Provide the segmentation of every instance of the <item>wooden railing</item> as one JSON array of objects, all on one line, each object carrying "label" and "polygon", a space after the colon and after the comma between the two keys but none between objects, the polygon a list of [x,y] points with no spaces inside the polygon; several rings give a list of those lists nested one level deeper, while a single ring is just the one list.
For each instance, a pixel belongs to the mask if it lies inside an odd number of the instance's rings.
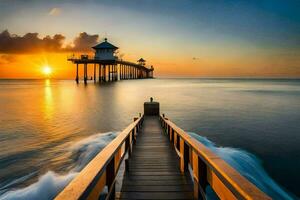
[{"label": "wooden railing", "polygon": [[90,199],[97,199],[98,200],[106,185],[108,190],[108,194],[106,195],[105,199],[115,199],[115,182],[117,173],[119,169],[121,163],[127,152],[129,157],[132,152],[132,146],[136,139],[136,136],[140,128],[143,121],[143,115],[138,118],[134,118],[134,122],[132,123],[126,128],[111,142],[91,161],[88,164],[55,199],[58,200],[67,200]]},{"label": "wooden railing", "polygon": [[189,172],[189,165],[192,170],[192,177],[194,181],[194,199],[206,199],[205,189],[209,184],[220,199],[258,199],[262,200],[271,198],[264,193],[255,186],[223,160],[202,144],[190,136],[188,134],[162,115],[161,114],[160,120],[164,129],[170,140],[174,145],[174,147],[178,153],[180,158],[180,172],[188,174]]}]

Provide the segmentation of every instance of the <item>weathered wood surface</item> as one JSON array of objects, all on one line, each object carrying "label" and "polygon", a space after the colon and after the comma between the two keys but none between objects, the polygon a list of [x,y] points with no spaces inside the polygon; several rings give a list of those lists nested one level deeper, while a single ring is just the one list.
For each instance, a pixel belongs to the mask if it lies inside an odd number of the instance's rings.
[{"label": "weathered wood surface", "polygon": [[120,199],[193,199],[193,184],[189,176],[184,175],[180,172],[178,156],[169,141],[160,124],[158,116],[153,117],[145,117],[143,124],[142,129],[137,137],[137,141],[133,148],[132,154],[129,160],[129,171],[125,172],[121,191],[120,195]]}]

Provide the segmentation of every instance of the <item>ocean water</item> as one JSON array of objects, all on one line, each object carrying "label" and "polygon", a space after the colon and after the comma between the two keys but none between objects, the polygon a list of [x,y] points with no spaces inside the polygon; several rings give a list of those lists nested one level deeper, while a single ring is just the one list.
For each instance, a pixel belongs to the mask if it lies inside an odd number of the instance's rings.
[{"label": "ocean water", "polygon": [[179,126],[220,156],[261,189],[276,199],[290,199],[299,196],[300,175],[298,171],[300,163],[300,80],[280,79],[151,79],[123,81],[99,85],[93,83],[76,85],[74,81],[42,80],[0,80],[0,199],[51,199],[106,145],[143,110],[143,103],[151,97],[160,102],[161,112],[165,114]]}]

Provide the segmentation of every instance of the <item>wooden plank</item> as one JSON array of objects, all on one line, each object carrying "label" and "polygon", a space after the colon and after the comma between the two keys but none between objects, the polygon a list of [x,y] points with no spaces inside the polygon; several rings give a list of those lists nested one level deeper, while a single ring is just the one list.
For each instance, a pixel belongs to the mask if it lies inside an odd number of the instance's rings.
[{"label": "wooden plank", "polygon": [[172,200],[179,199],[187,200],[189,199],[193,199],[192,193],[190,192],[154,192],[151,191],[147,192],[122,192],[121,195],[120,199],[147,199],[151,200],[156,199],[168,199]]},{"label": "wooden plank", "polygon": [[193,187],[190,186],[192,185],[149,185],[124,185],[122,189],[123,192],[135,192],[133,191],[142,192],[191,192],[193,191]]},{"label": "wooden plank", "polygon": [[121,192],[119,198],[122,199],[193,199],[193,184],[189,177],[186,176],[180,172],[179,163],[179,159],[173,147],[168,140],[168,136],[163,133],[163,129],[160,125],[158,117],[145,117],[142,128],[137,137],[137,143],[133,148],[133,152],[129,162],[129,171],[124,174]]},{"label": "wooden plank", "polygon": [[146,181],[142,180],[143,181],[128,180],[124,180],[123,182],[123,186],[129,185],[140,186],[144,185],[145,186],[150,186],[154,185],[158,186],[162,186],[169,185],[167,186],[180,185],[190,185],[188,186],[192,187],[192,183],[184,180],[179,182],[176,180],[150,180]]}]

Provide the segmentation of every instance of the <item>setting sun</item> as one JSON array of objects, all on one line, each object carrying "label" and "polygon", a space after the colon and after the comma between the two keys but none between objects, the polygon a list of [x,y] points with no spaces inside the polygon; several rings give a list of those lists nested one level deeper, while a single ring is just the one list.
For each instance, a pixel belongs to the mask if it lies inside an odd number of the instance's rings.
[{"label": "setting sun", "polygon": [[49,76],[52,72],[52,71],[51,67],[47,66],[44,66],[42,72],[43,70],[43,74],[47,76]]}]

